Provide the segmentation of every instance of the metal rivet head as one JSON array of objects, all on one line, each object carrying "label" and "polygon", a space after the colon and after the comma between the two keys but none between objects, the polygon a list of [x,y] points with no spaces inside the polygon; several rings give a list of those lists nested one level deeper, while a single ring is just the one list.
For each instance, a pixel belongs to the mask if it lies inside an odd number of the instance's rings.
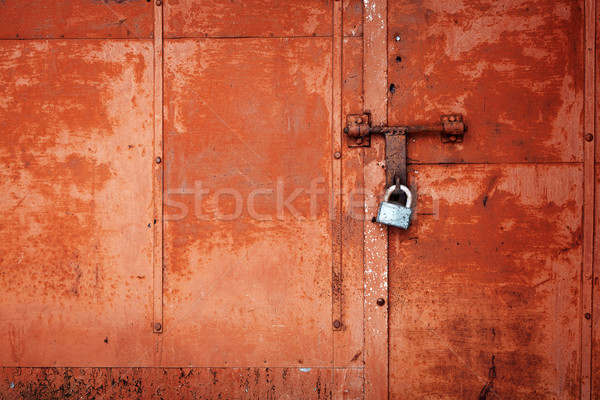
[{"label": "metal rivet head", "polygon": [[378,306],[382,306],[385,305],[385,299],[383,298],[378,298],[376,302]]},{"label": "metal rivet head", "polygon": [[341,322],[339,320],[335,320],[333,323],[333,327],[337,329],[341,327]]},{"label": "metal rivet head", "polygon": [[156,157],[155,162],[158,164],[160,164],[162,160],[161,157]]},{"label": "metal rivet head", "polygon": [[454,115],[450,115],[448,118],[448,119],[450,122],[454,122],[456,118],[455,117]]},{"label": "metal rivet head", "polygon": [[357,117],[355,120],[355,121],[357,124],[361,124],[363,121],[364,120],[360,117]]},{"label": "metal rivet head", "polygon": [[396,43],[397,42],[401,41],[401,36],[398,34],[396,34],[394,40],[395,38]]},{"label": "metal rivet head", "polygon": [[361,138],[357,138],[356,140],[356,144],[357,144],[359,145],[363,143],[363,139]]},{"label": "metal rivet head", "polygon": [[585,319],[589,320],[590,318],[591,320],[591,314],[589,313],[585,313]]},{"label": "metal rivet head", "polygon": [[160,331],[162,328],[162,324],[158,322],[154,323],[154,327],[153,325],[155,331]]},{"label": "metal rivet head", "polygon": [[340,159],[341,157],[341,152],[337,151],[339,152],[335,152],[334,155],[335,159]]},{"label": "metal rivet head", "polygon": [[161,6],[162,5],[162,1],[161,0],[157,0],[156,3],[157,6]]},{"label": "metal rivet head", "polygon": [[586,133],[588,134],[585,134],[584,138],[587,142],[591,142],[594,138],[594,135],[590,133]]}]

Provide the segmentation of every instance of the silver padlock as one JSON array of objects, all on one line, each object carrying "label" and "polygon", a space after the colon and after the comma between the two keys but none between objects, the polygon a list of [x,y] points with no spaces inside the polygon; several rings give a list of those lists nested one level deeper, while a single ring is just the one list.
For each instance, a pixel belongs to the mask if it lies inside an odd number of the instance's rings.
[{"label": "silver padlock", "polygon": [[[384,200],[380,205],[377,217],[376,222],[387,225],[398,227],[404,229],[408,229],[412,212],[411,208],[412,198],[412,194],[409,188],[404,185],[393,185],[385,192]],[[398,203],[390,202],[389,199],[392,194],[398,188],[406,194],[406,203],[404,206]]]}]

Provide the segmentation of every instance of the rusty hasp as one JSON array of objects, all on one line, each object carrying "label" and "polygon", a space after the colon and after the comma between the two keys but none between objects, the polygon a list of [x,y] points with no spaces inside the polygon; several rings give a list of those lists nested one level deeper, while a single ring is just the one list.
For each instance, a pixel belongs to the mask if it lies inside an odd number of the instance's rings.
[{"label": "rusty hasp", "polygon": [[370,144],[370,134],[382,134],[386,136],[390,136],[427,133],[440,133],[442,143],[462,143],[464,134],[467,130],[467,126],[464,122],[461,114],[442,115],[440,123],[435,125],[413,126],[371,126],[370,114],[367,113],[359,115],[348,115],[347,120],[347,125],[344,131],[350,138],[355,139],[349,141],[349,147],[368,147]]},{"label": "rusty hasp", "polygon": [[385,137],[386,157],[386,182],[388,187],[394,184],[397,179],[402,184],[406,184],[406,136],[410,134],[440,133],[441,143],[462,143],[467,127],[461,114],[450,114],[441,116],[440,123],[435,125],[393,126],[371,126],[371,118],[369,113],[362,114],[347,115],[347,124],[344,131],[348,136],[348,147],[370,147],[372,134],[381,134]]}]

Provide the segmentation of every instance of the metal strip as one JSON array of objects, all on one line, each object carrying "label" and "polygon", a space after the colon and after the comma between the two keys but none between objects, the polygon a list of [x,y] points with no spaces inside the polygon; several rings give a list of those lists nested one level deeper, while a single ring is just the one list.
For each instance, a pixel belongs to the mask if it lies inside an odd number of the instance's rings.
[{"label": "metal strip", "polygon": [[156,0],[154,8],[154,146],[153,197],[154,218],[153,225],[153,332],[162,334],[163,328],[163,164],[163,40],[163,27],[162,0]]},{"label": "metal strip", "polygon": [[406,135],[385,135],[386,167],[386,184],[388,187],[395,184],[395,177],[398,177],[401,184],[407,185],[407,175],[406,142]]},{"label": "metal strip", "polygon": [[342,246],[341,193],[341,168],[342,112],[341,107],[342,83],[342,1],[334,1],[333,6],[333,71],[332,128],[332,228],[332,330],[342,330]]},{"label": "metal strip", "polygon": [[[365,365],[365,399],[384,399],[388,397],[388,236],[387,227],[371,222],[371,218],[376,215],[380,199],[385,187],[385,171],[382,167],[385,156],[385,145],[382,137],[373,136],[370,148],[365,148],[364,159],[365,206],[364,267],[364,329],[365,351],[364,359]],[[363,16],[364,32],[363,38],[364,65],[364,110],[371,113],[373,126],[387,124],[387,0],[363,0],[364,11]]]},{"label": "metal strip", "polygon": [[584,129],[582,133],[584,148],[584,186],[583,247],[582,284],[581,343],[581,399],[591,399],[592,349],[592,297],[593,283],[594,233],[595,161],[594,140],[585,140],[586,135],[595,133],[595,34],[596,0],[585,0],[585,74]]}]

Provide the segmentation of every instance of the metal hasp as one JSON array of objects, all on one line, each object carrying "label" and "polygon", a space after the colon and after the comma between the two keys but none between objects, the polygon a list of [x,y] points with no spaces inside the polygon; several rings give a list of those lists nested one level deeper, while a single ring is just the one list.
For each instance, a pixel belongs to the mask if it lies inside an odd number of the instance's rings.
[{"label": "metal hasp", "polygon": [[467,127],[461,114],[442,115],[439,124],[427,126],[371,126],[371,120],[369,112],[362,114],[347,115],[347,124],[344,131],[348,136],[348,147],[370,147],[370,138],[372,134],[381,134],[385,136],[386,156],[386,179],[388,187],[395,184],[398,179],[401,184],[406,184],[406,135],[412,134],[435,133],[439,132],[442,143],[462,143]]}]

